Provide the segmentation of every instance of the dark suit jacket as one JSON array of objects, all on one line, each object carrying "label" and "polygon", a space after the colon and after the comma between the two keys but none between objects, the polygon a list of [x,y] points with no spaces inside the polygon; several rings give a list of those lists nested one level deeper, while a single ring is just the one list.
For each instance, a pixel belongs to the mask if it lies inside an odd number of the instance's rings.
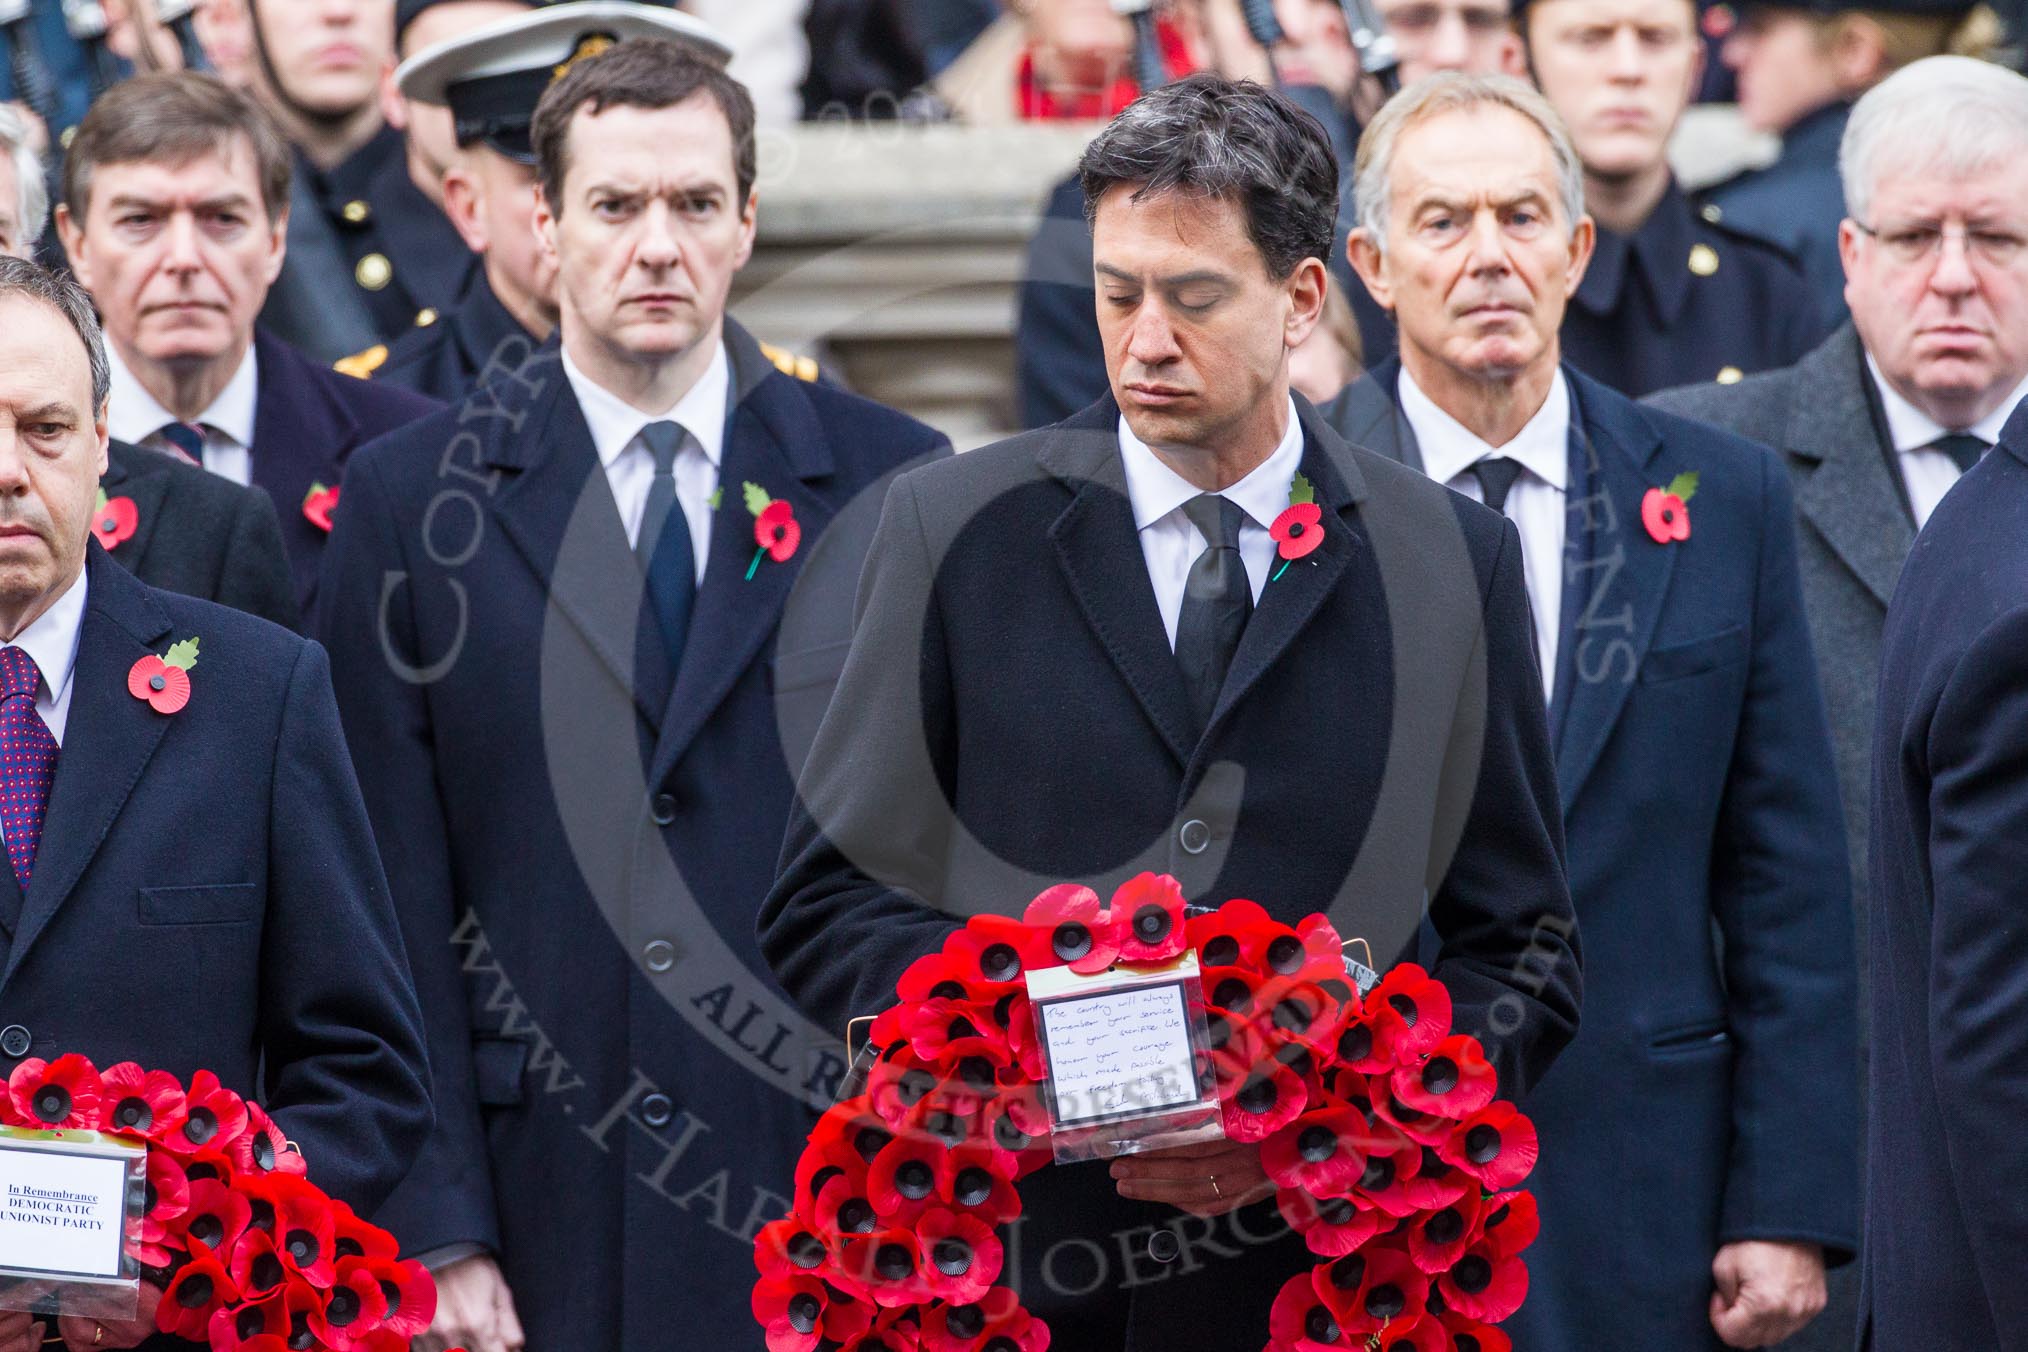
[{"label": "dark suit jacket", "polygon": [[[863,399],[781,374],[742,330],[726,325],[734,378],[710,551],[679,669],[670,669],[606,478],[553,343],[525,367],[454,408],[376,442],[353,459],[327,565],[323,634],[339,676],[340,706],[396,893],[431,1035],[439,1130],[387,1213],[413,1253],[473,1242],[498,1252],[532,1347],[671,1351],[753,1345],[751,1233],[780,1210],[805,1135],[841,1072],[833,1041],[814,1038],[765,974],[751,927],[771,880],[802,749],[844,657],[853,588],[887,474],[948,444],[930,428]],[[791,503],[804,540],[788,563],[759,562],[743,483]]]},{"label": "dark suit jacket", "polygon": [[314,620],[319,565],[328,534],[304,514],[304,501],[315,483],[338,487],[347,457],[362,443],[438,409],[438,404],[405,390],[378,386],[318,365],[278,339],[257,330],[255,341],[257,379],[256,410],[251,455],[253,484],[267,492],[275,508],[289,556],[297,601],[306,624]]},{"label": "dark suit jacket", "polygon": [[132,499],[138,516],[134,534],[110,551],[112,557],[149,585],[219,603],[294,629],[299,623],[299,610],[275,511],[265,495],[156,451],[114,439],[109,446],[107,471],[100,480],[107,497]]},{"label": "dark suit jacket", "polygon": [[414,328],[388,345],[385,362],[372,372],[374,382],[406,389],[447,404],[459,401],[478,386],[499,378],[525,362],[539,344],[501,303],[480,269],[459,302],[429,325]]},{"label": "dark suit jacket", "polygon": [[2022,1281],[2022,1256],[2028,1253],[2028,1206],[2017,1183],[2028,1171],[2028,914],[2021,883],[2028,872],[2028,617],[2028,407],[2015,410],[1998,445],[1943,499],[1914,544],[1890,609],[1883,642],[1873,804],[1872,1035],[1865,1251],[1860,1310],[1875,1349],[1931,1346],[2015,1352],[2028,1348],[2028,1282]]},{"label": "dark suit jacket", "polygon": [[[32,882],[23,897],[10,869],[0,869],[0,915],[20,906],[0,971],[0,1025],[28,1030],[32,1057],[80,1051],[101,1067],[129,1059],[187,1078],[204,1067],[239,1092],[260,1097],[304,1153],[318,1186],[371,1214],[408,1171],[431,1123],[420,1016],[392,905],[338,723],[324,651],[278,627],[221,606],[144,586],[89,544],[87,596],[66,727]],[[127,672],[140,657],[192,636],[201,641],[188,705],[165,717],[127,692]],[[0,1053],[0,1072],[11,1072],[20,1058]]]},{"label": "dark suit jacket", "polygon": [[[1851,1181],[1857,1158],[1854,982],[1844,852],[1824,717],[1798,583],[1787,479],[1767,451],[1726,434],[1639,407],[1568,368],[1575,397],[1556,750],[1572,895],[1587,940],[1585,1025],[1549,1080],[1524,1103],[1542,1135],[1542,1159],[1529,1183],[1543,1208],[1543,1237],[1529,1253],[1529,1302],[1508,1325],[1518,1346],[1547,1349],[1716,1348],[1707,1317],[1712,1257],[1721,1244],[1750,1238],[1812,1241],[1847,1259],[1858,1244]],[[1351,387],[1325,411],[1345,433],[1417,467],[1422,459],[1392,397],[1400,368],[1392,363]],[[1699,473],[1688,541],[1659,545],[1641,527],[1642,496],[1686,471]]]},{"label": "dark suit jacket", "polygon": [[[1530,653],[1518,538],[1510,523],[1398,466],[1346,445],[1299,399],[1305,442],[1302,466],[1324,508],[1325,543],[1261,594],[1206,732],[1196,736],[1133,524],[1110,399],[1067,422],[904,475],[891,492],[866,573],[851,656],[811,756],[778,881],[759,922],[763,949],[790,993],[829,1029],[892,1004],[896,977],[970,912],[1017,913],[1046,882],[1083,878],[1104,891],[1145,868],[1175,874],[1193,902],[1251,897],[1288,921],[1328,907],[1345,933],[1369,937],[1384,963],[1412,946],[1425,915],[1442,944],[1434,970],[1453,992],[1458,1029],[1482,1036],[1508,1095],[1535,1084],[1577,1024],[1579,978],[1543,711]],[[1052,1328],[1056,1352],[1255,1346],[1278,1287],[1308,1261],[1299,1242],[1259,1243],[1281,1227],[1252,1207],[1210,1226],[1203,1264],[1171,1272],[1140,1259],[1148,1228],[1176,1221],[1174,1209],[1122,1202],[1099,1164],[1046,1169],[1025,1184],[1018,1289]]]}]

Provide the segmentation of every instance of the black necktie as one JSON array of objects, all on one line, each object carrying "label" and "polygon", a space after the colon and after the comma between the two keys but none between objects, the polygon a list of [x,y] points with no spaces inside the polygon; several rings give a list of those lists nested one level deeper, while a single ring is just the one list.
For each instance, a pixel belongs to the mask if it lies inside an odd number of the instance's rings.
[{"label": "black necktie", "polygon": [[1481,486],[1483,503],[1492,510],[1503,513],[1506,501],[1516,480],[1522,471],[1521,463],[1509,457],[1488,457],[1473,464],[1469,469]]},{"label": "black necktie", "polygon": [[636,542],[636,555],[644,563],[649,600],[662,633],[672,674],[680,665],[696,588],[695,554],[687,521],[675,500],[673,465],[686,433],[678,423],[665,420],[646,425],[640,434],[653,459],[654,469]]},{"label": "black necktie", "polygon": [[1239,532],[1246,515],[1237,504],[1219,495],[1204,494],[1183,504],[1184,512],[1208,543],[1189,569],[1178,625],[1175,650],[1200,731],[1208,724],[1253,606],[1251,585],[1239,549]]},{"label": "black necktie", "polygon": [[1969,471],[1979,460],[1991,444],[1982,438],[1970,433],[1959,432],[1948,434],[1934,441],[1926,448],[1941,451],[1950,457],[1961,473]]}]

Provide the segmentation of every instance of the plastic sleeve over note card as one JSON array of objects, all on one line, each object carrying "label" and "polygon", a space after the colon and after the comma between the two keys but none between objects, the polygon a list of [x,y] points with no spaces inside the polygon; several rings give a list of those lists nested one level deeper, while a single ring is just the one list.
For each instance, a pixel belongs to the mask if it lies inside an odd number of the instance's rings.
[{"label": "plastic sleeve over note card", "polygon": [[53,1131],[0,1127],[0,1309],[110,1320],[132,1319],[137,1310],[139,1267],[126,1242],[138,1233],[146,1203],[146,1151],[139,1141],[88,1131]]},{"label": "plastic sleeve over note card", "polygon": [[1214,1080],[1205,1073],[1208,1042],[1196,953],[1188,952],[1169,963],[1082,975],[1060,966],[1026,973],[1047,1069],[1044,1097],[1050,1116],[1053,1153],[1059,1163],[1105,1158],[1223,1138],[1225,1133]]}]

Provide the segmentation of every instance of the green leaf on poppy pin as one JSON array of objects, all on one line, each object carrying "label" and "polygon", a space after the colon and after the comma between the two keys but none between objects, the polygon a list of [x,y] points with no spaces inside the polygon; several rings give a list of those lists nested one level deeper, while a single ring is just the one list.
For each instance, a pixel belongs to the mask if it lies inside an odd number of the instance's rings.
[{"label": "green leaf on poppy pin", "polygon": [[1700,476],[1698,472],[1693,471],[1680,474],[1665,487],[1665,493],[1675,496],[1686,503],[1693,498],[1697,490]]},{"label": "green leaf on poppy pin", "polygon": [[172,645],[164,655],[162,661],[168,666],[181,668],[187,671],[196,663],[198,657],[199,641],[196,636]]},{"label": "green leaf on poppy pin", "polygon": [[719,510],[723,497],[723,484],[715,488],[707,500],[708,508],[713,511]]},{"label": "green leaf on poppy pin", "polygon": [[109,500],[102,487],[98,490],[94,512],[105,510],[109,504]]},{"label": "green leaf on poppy pin", "polygon": [[1289,501],[1291,505],[1315,502],[1315,490],[1310,481],[1300,473],[1293,475]]},{"label": "green leaf on poppy pin", "polygon": [[773,500],[766,490],[751,481],[746,481],[743,485],[744,504],[751,514],[757,517],[770,505]]}]

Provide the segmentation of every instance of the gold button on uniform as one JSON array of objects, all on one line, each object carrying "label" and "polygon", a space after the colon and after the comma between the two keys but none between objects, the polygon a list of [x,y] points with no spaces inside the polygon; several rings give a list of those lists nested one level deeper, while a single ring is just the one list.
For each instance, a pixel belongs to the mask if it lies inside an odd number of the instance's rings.
[{"label": "gold button on uniform", "polygon": [[1728,385],[1736,383],[1743,378],[1743,372],[1737,367],[1728,365],[1720,369],[1715,378],[1716,382],[1722,385]]},{"label": "gold button on uniform", "polygon": [[342,218],[347,222],[353,224],[362,224],[370,217],[370,206],[365,200],[354,199],[345,203],[341,209]]},{"label": "gold button on uniform", "polygon": [[1691,248],[1688,259],[1688,266],[1691,273],[1701,277],[1711,276],[1719,270],[1720,262],[1718,255],[1708,244],[1698,243]]},{"label": "gold button on uniform", "polygon": [[1707,223],[1718,224],[1722,220],[1723,214],[1721,207],[1714,203],[1708,203],[1700,208],[1700,215]]},{"label": "gold button on uniform", "polygon": [[417,314],[414,320],[415,327],[427,327],[435,323],[439,317],[437,311],[432,307],[423,307]]},{"label": "gold button on uniform", "polygon": [[371,291],[381,290],[388,285],[392,277],[392,267],[385,255],[375,252],[366,255],[359,260],[355,268],[355,279],[362,288]]}]

